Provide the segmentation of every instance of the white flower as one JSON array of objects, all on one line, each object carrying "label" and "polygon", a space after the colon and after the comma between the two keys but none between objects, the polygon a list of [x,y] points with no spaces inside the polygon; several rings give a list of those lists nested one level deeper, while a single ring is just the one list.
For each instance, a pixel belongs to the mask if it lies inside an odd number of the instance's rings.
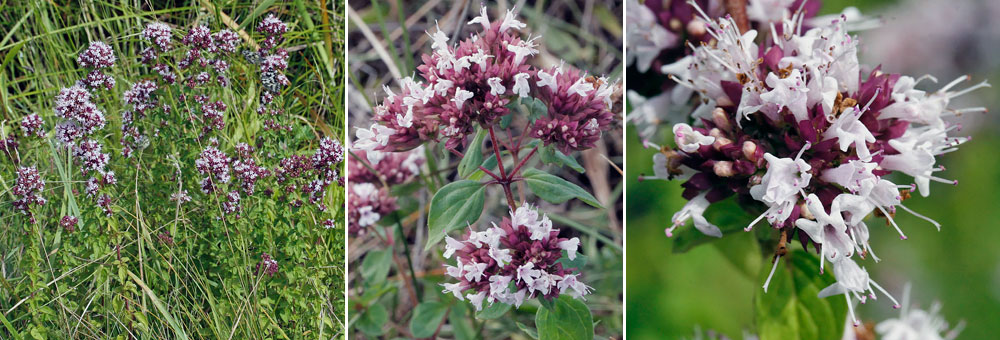
[{"label": "white flower", "polygon": [[858,120],[863,111],[858,111],[854,108],[847,108],[840,115],[826,131],[823,138],[827,139],[838,138],[840,150],[846,152],[853,143],[855,150],[859,158],[864,161],[869,161],[871,158],[871,153],[867,147],[867,143],[874,143],[876,139],[864,124]]},{"label": "white flower", "polygon": [[710,145],[715,142],[716,138],[711,136],[707,136],[695,130],[689,125],[685,123],[677,123],[673,127],[674,138],[678,148],[685,152],[690,153],[697,152],[700,147],[704,145]]},{"label": "white flower", "polygon": [[558,288],[561,294],[567,293],[567,289],[569,290],[568,294],[573,298],[587,300],[582,296],[589,294],[592,288],[577,280],[578,274],[567,274],[558,282]]},{"label": "white flower", "polygon": [[596,91],[595,96],[602,99],[607,107],[610,108],[612,104],[611,97],[614,92],[616,87],[618,83],[618,79],[614,83],[610,83],[606,77],[600,77],[599,80],[600,85]]},{"label": "white flower", "polygon": [[827,214],[822,203],[816,194],[808,195],[806,210],[816,219],[799,218],[796,222],[796,227],[807,233],[811,240],[821,245],[821,273],[826,259],[834,262],[843,257],[851,257],[856,246],[847,233],[847,225],[843,218],[840,208],[840,201],[836,199],[831,204],[831,212]]},{"label": "white flower", "polygon": [[512,44],[508,44],[506,47],[509,51],[515,54],[514,64],[521,64],[526,56],[533,56],[539,52],[536,48],[535,40],[539,37],[519,41],[517,45]]},{"label": "white flower", "polygon": [[779,158],[767,152],[763,157],[768,163],[767,171],[761,180],[761,184],[755,185],[750,188],[750,193],[753,198],[766,204],[770,208],[744,229],[748,231],[765,216],[772,225],[782,223],[788,218],[798,200],[797,195],[805,196],[803,189],[808,186],[812,176],[808,171],[812,168],[808,163],[801,159],[803,152],[811,146],[807,143],[800,151],[795,159],[787,158]]},{"label": "white flower", "polygon": [[508,286],[512,279],[512,276],[498,275],[494,275],[490,277],[490,295],[499,297],[505,295],[508,289]]},{"label": "white flower", "polygon": [[568,89],[568,93],[572,94],[576,94],[582,97],[586,97],[588,92],[590,92],[594,90],[593,84],[586,81],[586,77],[581,77]]},{"label": "white flower", "polygon": [[688,219],[693,219],[695,227],[705,235],[716,237],[723,237],[722,232],[717,226],[707,221],[703,215],[706,209],[710,203],[706,200],[707,191],[689,200],[682,209],[674,214],[672,218],[672,225],[665,230],[668,237],[672,237],[672,231],[679,226],[686,224]]},{"label": "white flower", "polygon": [[447,275],[448,275],[454,278],[460,278],[462,277],[464,272],[464,268],[461,262],[461,259],[457,259],[457,263],[456,266],[445,265]]},{"label": "white flower", "polygon": [[517,268],[516,273],[516,278],[518,282],[523,281],[530,286],[536,277],[540,276],[541,270],[534,269],[534,262],[527,262]]},{"label": "white flower", "polygon": [[752,0],[747,3],[746,13],[750,20],[762,23],[781,22],[788,13],[788,8],[791,7],[795,0]]},{"label": "white flower", "polygon": [[559,230],[557,229],[552,229],[552,222],[547,217],[543,215],[542,219],[534,225],[529,227],[531,234],[528,239],[535,240],[543,240],[548,238],[551,232]]},{"label": "white flower", "polygon": [[443,96],[448,93],[446,92],[453,87],[454,83],[452,80],[444,79],[438,79],[434,86],[434,92],[439,95]]},{"label": "white flower", "polygon": [[506,91],[506,88],[502,84],[502,79],[498,77],[494,77],[487,79],[487,83],[490,87],[490,93],[495,96],[503,95]]},{"label": "white flower", "polygon": [[453,70],[456,72],[462,71],[461,70],[470,68],[471,64],[471,57],[469,56],[465,56],[452,60],[453,66]]},{"label": "white flower", "polygon": [[558,89],[558,84],[556,79],[557,71],[551,74],[546,72],[542,70],[538,70],[537,75],[539,81],[535,84],[540,88],[548,86],[554,91]]},{"label": "white flower", "polygon": [[457,250],[461,250],[465,247],[464,243],[448,236],[445,236],[446,245],[445,250],[443,254],[444,258],[450,258]]},{"label": "white flower", "polygon": [[550,293],[551,289],[556,283],[552,275],[544,271],[540,271],[538,277],[535,278],[528,286],[529,291],[534,292],[536,291],[541,293],[542,295],[546,295]]},{"label": "white flower", "polygon": [[771,105],[766,105],[761,108],[761,111],[774,121],[780,121],[779,114],[783,108],[787,107],[794,116],[796,121],[808,120],[807,95],[809,89],[803,79],[801,72],[797,69],[793,69],[787,77],[781,79],[776,73],[769,73],[766,78],[766,84],[773,89],[760,95],[760,99],[765,103]]},{"label": "white flower", "polygon": [[397,120],[397,124],[402,127],[407,128],[412,127],[413,123],[413,105],[407,107],[406,115],[402,115],[398,113],[396,116]]},{"label": "white flower", "polygon": [[527,80],[530,76],[529,74],[525,73],[519,73],[514,76],[514,84],[512,88],[512,92],[522,98],[529,96],[530,86]]},{"label": "white flower", "polygon": [[641,4],[636,0],[629,0],[626,9],[626,22],[628,35],[627,40],[629,44],[628,63],[634,63],[639,71],[644,73],[649,69],[653,61],[663,49],[677,45],[679,39],[676,34],[659,25],[655,14],[647,7]]},{"label": "white flower", "polygon": [[468,61],[476,64],[482,69],[486,69],[486,63],[488,59],[494,57],[491,55],[485,54],[482,49],[478,49],[477,52],[468,57]]},{"label": "white flower", "polygon": [[379,213],[373,211],[373,206],[364,206],[359,209],[360,216],[358,222],[361,227],[364,227],[375,224],[381,217]]},{"label": "white flower", "polygon": [[450,293],[454,295],[456,299],[460,300],[460,301],[464,300],[464,299],[461,293],[464,289],[460,283],[445,283],[441,285],[445,288],[441,293]]},{"label": "white flower", "polygon": [[526,27],[526,25],[519,21],[515,19],[514,9],[509,9],[506,13],[505,17],[500,26],[499,31],[503,32],[510,28],[514,28],[514,29],[518,30],[522,29]]},{"label": "white flower", "polygon": [[463,268],[465,272],[464,276],[466,280],[473,282],[478,282],[484,275],[484,270],[489,266],[485,263],[477,263],[473,262],[473,263],[466,264]]},{"label": "white flower", "polygon": [[481,291],[475,294],[467,294],[466,296],[469,300],[472,305],[475,306],[477,311],[482,310],[483,299],[484,300],[486,296],[486,291]]},{"label": "white flower", "polygon": [[502,229],[493,224],[493,227],[488,229],[483,232],[484,237],[482,238],[484,243],[494,248],[499,246],[500,240],[503,236],[506,236],[506,232]]},{"label": "white flower", "polygon": [[395,130],[376,123],[373,123],[369,129],[358,128],[356,131],[356,139],[352,147],[363,150],[364,150],[369,154],[368,157],[369,162],[374,162],[375,155],[372,155],[372,151],[387,145],[389,139],[395,132]]},{"label": "white flower", "polygon": [[558,247],[563,250],[567,252],[568,256],[571,261],[575,259],[577,255],[577,252],[580,242],[578,238],[574,237],[574,238],[564,241],[558,242]]},{"label": "white flower", "polygon": [[457,87],[454,97],[450,100],[455,103],[455,104],[458,109],[461,109],[465,101],[473,97],[473,93],[471,92]]},{"label": "white flower", "polygon": [[523,303],[527,294],[527,289],[520,289],[512,295],[512,301],[515,307],[515,308],[519,308]]},{"label": "white flower", "polygon": [[819,292],[818,297],[823,298],[836,295],[844,294],[848,306],[850,319],[856,327],[860,323],[854,313],[851,297],[854,297],[863,302],[869,297],[876,299],[872,285],[889,298],[894,303],[893,308],[899,308],[899,303],[879,285],[870,279],[868,272],[863,268],[858,266],[854,261],[847,257],[843,257],[833,263],[833,271],[837,282],[825,288]]},{"label": "white flower", "polygon": [[510,249],[500,249],[496,247],[491,247],[488,253],[490,257],[496,261],[498,265],[498,267],[503,268],[506,264],[511,262],[512,258],[510,254]]},{"label": "white flower", "polygon": [[899,318],[890,318],[876,325],[875,330],[883,340],[954,340],[964,327],[964,322],[960,322],[955,328],[948,330],[948,323],[939,315],[941,304],[936,302],[932,304],[930,310],[922,310],[909,306],[910,284],[907,284],[904,288],[902,309]]},{"label": "white flower", "polygon": [[519,226],[531,226],[537,224],[538,215],[536,210],[532,209],[529,205],[523,205],[518,207],[515,211],[510,213],[512,217],[511,222],[514,227]]},{"label": "white flower", "polygon": [[447,36],[444,32],[442,32],[436,20],[435,22],[437,30],[434,34],[426,33],[431,37],[432,41],[432,49],[437,50],[435,51],[442,50],[447,50],[449,46],[448,45],[449,38]]},{"label": "white flower", "polygon": [[490,27],[490,23],[487,12],[487,9],[484,5],[481,9],[480,16],[475,17],[466,24],[470,25],[477,24],[477,23],[482,25],[484,30],[488,30]]}]

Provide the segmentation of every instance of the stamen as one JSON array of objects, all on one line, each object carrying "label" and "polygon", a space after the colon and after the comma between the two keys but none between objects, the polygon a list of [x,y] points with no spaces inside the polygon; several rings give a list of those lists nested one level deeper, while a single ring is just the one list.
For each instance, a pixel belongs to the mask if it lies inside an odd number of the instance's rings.
[{"label": "stamen", "polygon": [[899,203],[898,207],[900,207],[904,210],[915,216],[931,223],[936,227],[939,232],[941,228],[941,226],[939,223],[932,219],[916,212],[905,206]]},{"label": "stamen", "polygon": [[939,90],[939,92],[946,92],[951,88],[960,83],[971,79],[971,75],[965,75],[957,78],[949,83]]},{"label": "stamen", "polygon": [[751,231],[754,225],[755,225],[763,219],[770,211],[770,209],[763,213],[750,223],[744,230],[747,232]]},{"label": "stamen", "polygon": [[767,293],[768,287],[771,280],[775,272],[781,257],[780,255],[775,258],[775,259],[771,270],[763,286],[763,289],[765,293]]},{"label": "stamen", "polygon": [[906,240],[907,238],[905,235],[894,221],[890,214],[881,206],[876,203],[877,202],[872,201],[872,203],[876,205],[876,206],[883,214],[890,223],[897,231],[900,235],[902,240]]},{"label": "stamen", "polygon": [[963,90],[949,94],[947,95],[948,99],[957,97],[963,95],[980,88],[987,87],[991,87],[991,86],[988,82],[984,80],[984,81]]},{"label": "stamen", "polygon": [[897,300],[896,300],[883,288],[874,281],[869,280],[869,282],[885,295],[894,303],[893,308],[896,309],[902,308],[901,307]]}]

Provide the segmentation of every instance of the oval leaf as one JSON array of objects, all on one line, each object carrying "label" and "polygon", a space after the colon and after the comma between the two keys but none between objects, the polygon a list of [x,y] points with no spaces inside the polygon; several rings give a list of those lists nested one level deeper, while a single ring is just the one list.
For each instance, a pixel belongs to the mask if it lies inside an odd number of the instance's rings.
[{"label": "oval leaf", "polygon": [[[840,339],[843,334],[844,322],[846,315],[846,301],[839,295],[823,299],[818,297],[819,291],[836,281],[829,272],[822,275],[819,272],[819,257],[801,250],[796,250],[781,258],[779,265],[772,278],[767,293],[760,289],[755,300],[755,312],[758,332],[761,340],[784,339]],[[765,280],[772,266],[762,264],[760,284]]]},{"label": "oval leaf", "polygon": [[559,166],[566,166],[580,173],[584,173],[585,169],[576,161],[576,159],[565,154],[555,148],[554,144],[550,144],[539,149],[539,155],[542,162],[546,164],[551,164]]},{"label": "oval leaf", "polygon": [[551,203],[562,203],[572,198],[576,198],[592,206],[599,208],[603,208],[600,202],[592,195],[577,185],[558,177],[537,169],[527,169],[523,171],[522,176],[530,189],[540,198]]},{"label": "oval leaf", "polygon": [[477,128],[477,133],[473,140],[469,145],[465,152],[465,153],[458,166],[458,173],[460,178],[467,178],[475,172],[483,162],[482,145],[486,134],[482,128]]},{"label": "oval leaf", "polygon": [[447,185],[438,190],[432,198],[428,219],[429,236],[424,250],[428,250],[434,245],[440,242],[448,232],[464,227],[477,221],[482,212],[485,200],[485,186],[478,182],[469,180],[461,180]]},{"label": "oval leaf", "polygon": [[377,304],[369,306],[368,310],[365,310],[355,323],[356,327],[364,333],[370,336],[377,336],[384,333],[383,327],[387,321],[388,317],[388,314],[384,306]]},{"label": "oval leaf", "polygon": [[555,299],[551,307],[538,308],[535,319],[537,330],[538,339],[542,340],[565,339],[593,339],[594,335],[593,326],[593,318],[587,306],[582,302],[565,295],[562,295]]},{"label": "oval leaf", "polygon": [[443,320],[448,311],[448,307],[443,303],[435,301],[420,303],[414,310],[413,316],[410,321],[409,327],[412,335],[417,338],[427,338],[432,337]]},{"label": "oval leaf", "polygon": [[361,273],[367,284],[372,285],[379,283],[385,280],[391,265],[391,249],[382,249],[380,250],[373,250],[368,252],[362,262]]},{"label": "oval leaf", "polygon": [[476,319],[495,319],[500,317],[507,313],[511,309],[511,305],[498,302],[496,302],[484,308],[484,309],[476,313]]}]

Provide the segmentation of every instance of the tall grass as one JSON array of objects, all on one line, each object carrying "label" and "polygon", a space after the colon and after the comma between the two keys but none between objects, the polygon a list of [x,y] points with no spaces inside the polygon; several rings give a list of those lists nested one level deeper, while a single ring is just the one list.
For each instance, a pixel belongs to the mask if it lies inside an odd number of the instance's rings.
[{"label": "tall grass", "polygon": [[[22,141],[17,157],[23,165],[36,165],[46,180],[46,206],[33,208],[38,224],[10,208],[17,167],[14,160],[0,156],[0,304],[0,339],[136,338],[140,339],[267,338],[335,338],[344,332],[343,221],[333,229],[324,229],[318,222],[327,219],[342,220],[344,196],[341,186],[331,185],[324,201],[329,209],[295,208],[279,197],[283,187],[272,180],[260,182],[258,191],[273,188],[275,196],[260,193],[244,199],[244,214],[240,219],[220,218],[219,201],[210,195],[200,195],[193,161],[208,142],[198,136],[198,126],[185,121],[180,111],[189,104],[177,100],[177,86],[162,89],[158,97],[175,111],[156,118],[164,121],[162,137],[152,137],[150,146],[126,161],[120,156],[121,94],[138,80],[158,77],[138,61],[141,29],[152,20],[173,25],[175,42],[195,24],[245,31],[254,40],[260,37],[252,30],[267,12],[279,16],[291,27],[282,46],[290,52],[287,74],[291,83],[281,94],[282,122],[294,126],[291,132],[265,131],[255,109],[260,90],[251,64],[232,65],[232,85],[215,91],[212,96],[227,102],[226,128],[213,134],[227,147],[241,141],[257,146],[259,163],[272,169],[283,156],[311,154],[323,136],[343,140],[345,118],[344,110],[342,2],[329,0],[280,2],[276,1],[94,1],[61,4],[45,1],[16,1],[0,3],[0,88],[1,136],[20,132],[17,126],[23,116],[38,112],[50,131],[56,120],[52,108],[56,93],[87,74],[76,65],[76,57],[92,40],[111,44],[119,61],[111,71],[118,83],[113,90],[100,92],[96,103],[107,113],[108,125],[100,132],[117,178],[112,217],[105,217],[83,193],[85,177],[53,137]],[[254,270],[264,251],[279,260],[280,272],[272,277]],[[182,206],[168,199],[179,187],[190,191],[195,200]],[[72,233],[58,226],[60,217],[67,215],[79,216],[81,222]]]}]

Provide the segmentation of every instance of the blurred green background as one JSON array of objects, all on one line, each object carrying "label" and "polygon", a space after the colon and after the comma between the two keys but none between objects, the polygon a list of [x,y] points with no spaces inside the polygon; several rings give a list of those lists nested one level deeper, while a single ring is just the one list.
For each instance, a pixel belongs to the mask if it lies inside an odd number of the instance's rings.
[{"label": "blurred green background", "polygon": [[[957,339],[995,339],[1000,311],[1000,249],[995,245],[1000,238],[1000,208],[1000,162],[995,155],[1000,146],[1000,117],[992,113],[962,118],[966,128],[961,132],[975,137],[956,152],[937,158],[948,169],[939,175],[960,181],[958,186],[934,183],[929,198],[915,196],[904,203],[909,207],[942,223],[940,233],[930,224],[900,210],[896,220],[910,239],[902,241],[893,229],[869,219],[872,246],[882,262],[862,261],[876,281],[900,299],[906,282],[913,282],[911,301],[926,309],[934,301],[943,302],[941,313],[952,326],[965,319],[967,326]],[[626,272],[626,331],[630,339],[669,339],[692,338],[696,329],[714,330],[738,340],[746,331],[754,332],[753,297],[760,289],[757,275],[764,258],[751,234],[735,234],[680,254],[672,253],[672,240],[663,234],[673,214],[684,205],[679,182],[637,180],[641,174],[652,174],[652,157],[657,150],[643,148],[633,125],[628,124],[626,134]],[[882,15],[884,27],[858,33],[862,40],[861,61],[871,65],[883,64],[884,70],[918,76],[933,71],[941,82],[923,88],[933,90],[967,71],[974,79],[964,87],[985,79],[1000,83],[996,66],[1000,24],[978,25],[974,22],[1000,12],[998,1],[824,1],[822,13],[836,13],[846,6],[856,6],[869,15]],[[858,313],[864,322],[876,322],[899,315],[886,300],[859,306]],[[983,106],[998,108],[995,89],[984,89],[965,97],[951,107]],[[724,211],[716,204],[708,210],[709,222],[720,223],[718,215],[747,224],[753,217],[741,211]],[[718,248],[749,247],[748,253],[762,255],[728,259]],[[913,46],[933,43],[938,53],[916,56]],[[895,52],[886,46],[886,34],[901,43]],[[890,177],[895,183],[911,183],[910,177]],[[918,60],[899,67],[894,62],[904,58]],[[937,42],[927,39],[937,33]],[[948,19],[937,23],[934,17]]]}]

